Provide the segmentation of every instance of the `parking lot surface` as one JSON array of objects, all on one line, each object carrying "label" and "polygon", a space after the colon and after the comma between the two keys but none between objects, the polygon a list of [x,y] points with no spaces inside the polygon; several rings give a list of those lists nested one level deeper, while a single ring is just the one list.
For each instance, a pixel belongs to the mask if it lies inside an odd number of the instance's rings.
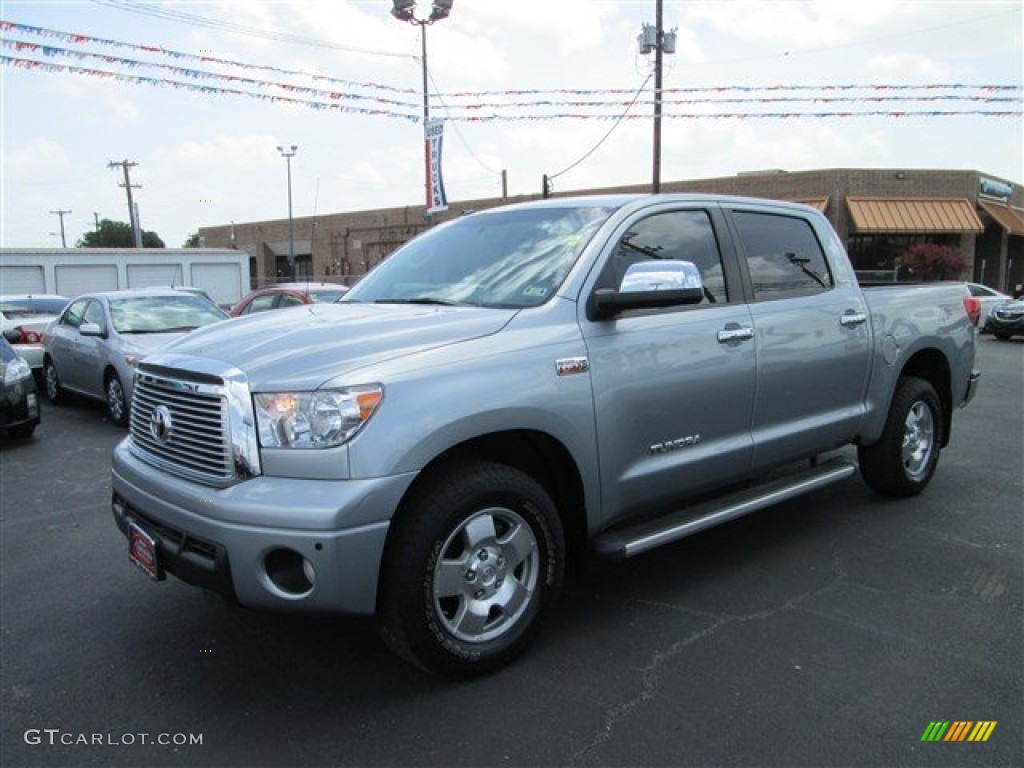
[{"label": "parking lot surface", "polygon": [[[543,636],[520,661],[492,676],[460,684],[432,678],[402,664],[378,641],[371,620],[283,616],[246,611],[175,580],[154,584],[128,562],[127,548],[110,515],[110,451],[126,433],[106,421],[104,407],[80,399],[61,409],[44,404],[43,422],[33,439],[0,441],[0,500],[2,508],[2,765],[7,766],[734,766],[1024,766],[1024,659],[1022,542],[1024,538],[1024,340],[1000,342],[984,337],[978,342],[982,385],[976,401],[956,416],[952,441],[927,492],[900,502],[876,496],[857,478],[625,562],[586,561],[569,576],[559,609]],[[996,722],[985,742],[921,741],[932,722]]]}]

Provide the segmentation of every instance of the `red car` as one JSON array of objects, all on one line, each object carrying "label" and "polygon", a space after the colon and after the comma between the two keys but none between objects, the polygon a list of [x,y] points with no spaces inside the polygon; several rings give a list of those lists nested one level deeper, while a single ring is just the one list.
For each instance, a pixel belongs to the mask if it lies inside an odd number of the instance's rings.
[{"label": "red car", "polygon": [[348,287],[342,284],[298,282],[294,283],[285,283],[251,292],[240,300],[230,311],[230,315],[234,317],[304,304],[319,303],[331,303],[336,301],[348,291]]}]

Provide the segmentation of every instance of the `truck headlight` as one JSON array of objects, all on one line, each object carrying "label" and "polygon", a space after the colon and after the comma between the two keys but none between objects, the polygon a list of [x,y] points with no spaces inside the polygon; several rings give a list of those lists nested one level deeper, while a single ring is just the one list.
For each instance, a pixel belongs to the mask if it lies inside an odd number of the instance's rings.
[{"label": "truck headlight", "polygon": [[278,448],[331,448],[345,443],[368,421],[382,400],[383,389],[379,384],[335,390],[323,390],[312,392],[268,393],[255,394],[254,399],[260,446]]}]

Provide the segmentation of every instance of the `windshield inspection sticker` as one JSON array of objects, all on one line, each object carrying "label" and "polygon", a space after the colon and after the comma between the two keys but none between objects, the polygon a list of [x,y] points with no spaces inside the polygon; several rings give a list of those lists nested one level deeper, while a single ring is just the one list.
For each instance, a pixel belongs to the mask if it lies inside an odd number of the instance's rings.
[{"label": "windshield inspection sticker", "polygon": [[547,295],[548,291],[546,287],[542,286],[526,286],[521,293],[525,296],[536,298],[541,298]]}]

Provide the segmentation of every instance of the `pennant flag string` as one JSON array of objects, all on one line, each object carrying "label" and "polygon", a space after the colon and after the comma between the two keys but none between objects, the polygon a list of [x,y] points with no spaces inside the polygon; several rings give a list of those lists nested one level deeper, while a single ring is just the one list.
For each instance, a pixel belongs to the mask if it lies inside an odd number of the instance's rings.
[{"label": "pennant flag string", "polygon": [[374,109],[349,106],[341,104],[314,101],[247,91],[202,85],[194,83],[147,77],[53,63],[0,55],[0,65],[18,68],[39,70],[51,73],[65,73],[85,75],[129,83],[171,87],[206,94],[243,96],[267,102],[298,105],[320,110],[328,110],[346,113],[390,117],[418,123],[421,117],[417,114],[405,114],[383,109]]},{"label": "pennant flag string", "polygon": [[0,19],[0,32],[15,32],[42,37],[60,39],[73,44],[95,44],[161,55],[179,60],[192,61],[229,66],[238,68],[262,70],[290,76],[298,76],[320,81],[329,82],[351,87],[374,89],[404,94],[419,94],[415,88],[401,88],[373,82],[361,82],[330,77],[314,73],[288,69],[267,65],[248,63],[206,55],[183,52],[160,47],[139,45],[110,39],[99,38],[22,24]]},{"label": "pennant flag string", "polygon": [[206,80],[211,79],[224,80],[255,87],[271,87],[311,96],[333,99],[367,100],[394,106],[416,109],[419,104],[380,97],[343,92],[327,91],[284,83],[241,77],[187,68],[166,64],[146,62],[138,60],[80,51],[0,38],[0,45],[20,51],[29,51],[42,54],[50,57],[59,56],[74,58],[80,60],[99,60],[109,64],[124,66],[134,69],[139,67],[163,69],[188,78]]},{"label": "pennant flag string", "polygon": [[[419,122],[420,115],[393,111],[389,109],[356,107],[338,103],[337,100],[326,102],[214,86],[93,69],[10,56],[0,55],[0,65],[47,72],[85,75],[134,84],[171,87],[211,95],[229,95],[246,97],[272,103],[297,105],[319,110],[327,110],[345,113],[387,117]],[[952,117],[971,116],[994,117],[1020,117],[1024,112],[1020,109],[1012,111],[996,110],[963,110],[949,111],[897,110],[793,112],[666,112],[661,116],[665,119],[708,120],[741,119],[785,119],[879,117],[907,118],[912,117]],[[522,121],[651,119],[647,114],[603,114],[564,112],[538,114],[521,112],[513,115],[448,114],[445,119],[470,123],[509,121]],[[566,106],[554,102],[551,106]]]},{"label": "pennant flag string", "polygon": [[[261,70],[294,77],[303,77],[311,80],[338,84],[350,88],[378,90],[407,95],[419,95],[419,91],[413,88],[401,88],[377,82],[363,82],[330,77],[315,73],[173,50],[156,46],[142,45],[0,20],[0,31],[60,39],[73,44],[91,44],[115,47],[168,57],[182,61],[192,61],[252,70]],[[663,97],[676,94],[691,95],[707,94],[797,92],[865,91],[882,92],[935,91],[979,91],[985,93],[1023,93],[1024,89],[1021,85],[953,83],[925,84],[849,84],[789,85],[776,83],[765,85],[726,85],[698,87],[662,88]],[[602,88],[598,89],[556,88],[552,89],[518,89],[450,92],[446,94],[431,94],[452,99],[480,99],[490,97],[517,98],[539,96],[632,96],[634,88]],[[299,89],[299,86],[269,83],[277,87]],[[628,100],[607,103],[623,107]],[[232,78],[206,72],[209,77]],[[139,66],[161,66],[139,62]],[[85,55],[76,51],[64,55]],[[405,102],[393,102],[397,105],[408,106]],[[258,82],[239,78],[243,82]]]}]

